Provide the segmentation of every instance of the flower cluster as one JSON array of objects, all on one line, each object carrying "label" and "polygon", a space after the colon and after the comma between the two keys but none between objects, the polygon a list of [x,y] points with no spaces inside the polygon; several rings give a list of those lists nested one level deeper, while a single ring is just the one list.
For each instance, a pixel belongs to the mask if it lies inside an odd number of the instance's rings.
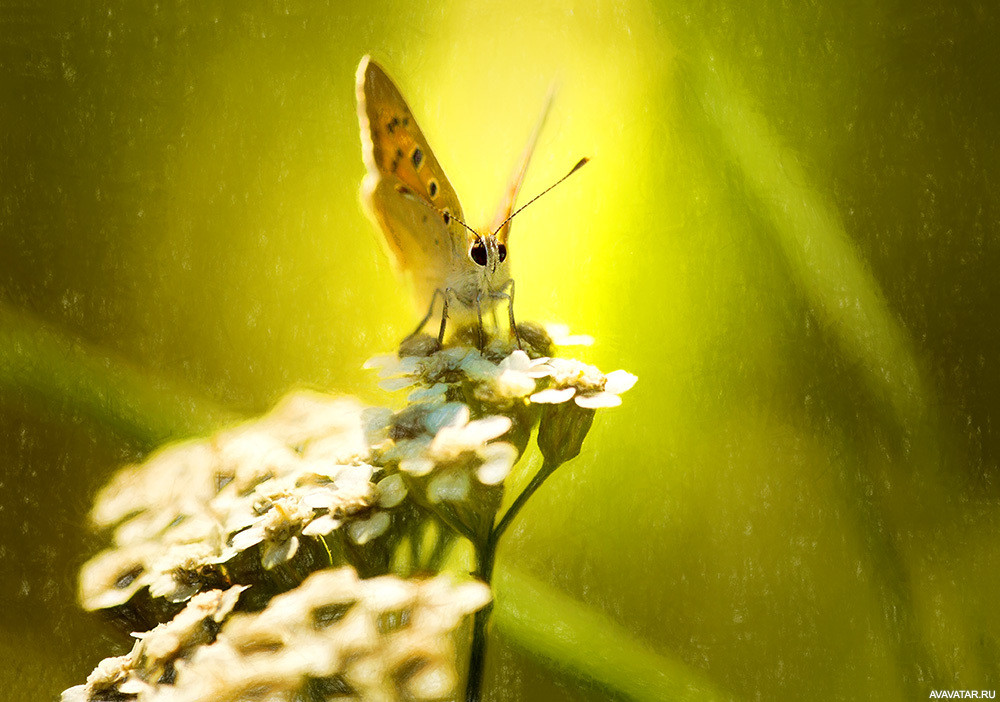
[{"label": "flower cluster", "polygon": [[383,576],[361,581],[350,567],[313,573],[296,590],[274,597],[262,612],[230,615],[244,587],[204,592],[194,597],[175,618],[140,636],[129,655],[103,660],[84,684],[65,691],[62,702],[93,702],[110,699],[167,702],[210,702],[255,699],[282,700],[317,699],[383,701],[404,700],[442,700],[451,696],[460,678],[456,670],[453,635],[465,617],[486,605],[490,599],[488,587],[478,582],[455,583],[445,575],[423,580]]},{"label": "flower cluster", "polygon": [[[262,418],[205,438],[165,448],[143,464],[122,470],[102,491],[90,516],[97,527],[114,527],[113,546],[87,563],[81,573],[80,598],[87,609],[107,609],[124,605],[146,588],[150,597],[172,603],[181,603],[202,589],[235,583],[258,584],[267,572],[302,555],[306,572],[334,563],[332,550],[344,538],[356,547],[367,544],[389,530],[394,508],[404,501],[405,487],[398,476],[383,475],[371,464],[364,409],[356,401],[310,393],[295,393]],[[309,554],[303,553],[302,543],[309,543]],[[339,539],[319,541],[334,534]]]},{"label": "flower cluster", "polygon": [[[523,351],[495,338],[483,350],[461,345],[440,348],[436,338],[418,336],[405,341],[398,355],[371,359],[385,389],[409,391],[403,408],[365,407],[355,400],[307,392],[292,393],[265,416],[204,438],[165,447],[143,463],[120,471],[99,494],[90,518],[96,527],[111,531],[112,546],[86,563],[80,576],[80,598],[86,609],[103,611],[126,631],[145,630],[129,655],[103,661],[84,685],[65,692],[65,702],[136,699],[163,702],[186,700],[436,700],[451,696],[457,683],[452,637],[462,618],[488,604],[488,582],[457,585],[444,578],[415,578],[439,571],[459,536],[471,541],[478,574],[489,580],[497,541],[531,495],[553,471],[579,453],[598,409],[615,406],[637,378],[622,370],[605,375],[592,365],[553,356],[554,339],[538,325],[518,326]],[[501,518],[505,481],[534,436],[544,462]],[[486,609],[475,615],[473,645],[483,647]],[[587,341],[561,333],[560,343]]]},{"label": "flower cluster", "polygon": [[617,406],[621,404],[619,395],[632,387],[638,379],[633,374],[620,370],[605,375],[594,366],[570,359],[542,357],[531,358],[524,350],[515,350],[497,363],[490,362],[479,350],[466,347],[452,347],[427,356],[379,356],[368,360],[366,368],[379,368],[380,386],[389,391],[414,388],[407,398],[411,402],[441,402],[473,398],[501,410],[520,400],[531,403],[552,404],[573,400],[581,407],[592,409]]},{"label": "flower cluster", "polygon": [[537,379],[547,375],[545,367],[546,358],[532,359],[522,350],[515,351],[495,364],[476,349],[465,347],[452,347],[424,357],[418,356],[378,356],[367,361],[366,368],[379,368],[380,387],[390,391],[414,387],[407,399],[412,402],[459,400],[472,398],[502,407],[526,397],[535,391]]}]

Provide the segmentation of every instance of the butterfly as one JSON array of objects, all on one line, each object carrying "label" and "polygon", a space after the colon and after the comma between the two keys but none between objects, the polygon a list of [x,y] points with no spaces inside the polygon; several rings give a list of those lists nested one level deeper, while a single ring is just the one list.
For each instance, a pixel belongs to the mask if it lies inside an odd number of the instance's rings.
[{"label": "butterfly", "polygon": [[361,187],[361,199],[369,215],[381,228],[390,257],[398,270],[410,281],[419,309],[425,304],[428,311],[411,337],[419,333],[433,315],[438,296],[443,302],[438,344],[443,343],[447,320],[451,317],[460,323],[477,322],[480,348],[484,347],[483,314],[506,300],[511,332],[521,347],[513,312],[514,285],[509,266],[509,230],[512,217],[582,167],[589,159],[581,159],[568,174],[516,211],[514,206],[551,102],[551,92],[508,187],[491,229],[478,231],[466,225],[459,200],[397,86],[377,63],[366,55],[360,62],[355,78],[363,157],[367,172]]}]

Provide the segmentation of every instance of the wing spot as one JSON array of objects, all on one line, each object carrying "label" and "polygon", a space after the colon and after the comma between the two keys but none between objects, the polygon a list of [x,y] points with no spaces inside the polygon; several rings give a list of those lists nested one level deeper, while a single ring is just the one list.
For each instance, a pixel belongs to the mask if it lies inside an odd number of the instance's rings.
[{"label": "wing spot", "polygon": [[442,214],[443,220],[446,225],[450,224],[451,218],[451,212],[447,209],[443,209]]},{"label": "wing spot", "polygon": [[430,179],[428,186],[428,190],[429,194],[432,199],[436,197],[438,193],[438,182],[434,179]]},{"label": "wing spot", "polygon": [[423,153],[419,147],[415,147],[413,152],[411,155],[411,159],[415,169],[419,169],[423,161]]}]

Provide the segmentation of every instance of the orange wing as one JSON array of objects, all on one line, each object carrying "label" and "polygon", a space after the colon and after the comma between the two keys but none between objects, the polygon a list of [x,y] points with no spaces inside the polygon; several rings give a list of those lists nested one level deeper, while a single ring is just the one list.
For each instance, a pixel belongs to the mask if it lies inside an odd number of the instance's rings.
[{"label": "orange wing", "polygon": [[[490,231],[496,231],[498,240],[507,245],[511,223],[505,222],[515,210],[516,200],[522,186],[530,160],[551,107],[556,92],[555,83],[550,88],[540,116],[537,121],[518,165],[513,172],[499,210]],[[500,230],[495,230],[503,224]]]},{"label": "orange wing", "polygon": [[456,266],[463,261],[468,246],[465,233],[448,215],[464,219],[458,198],[399,91],[380,66],[365,55],[358,67],[356,86],[363,158],[368,172],[362,185],[362,200],[369,214],[379,225],[389,254],[397,270],[406,274],[413,284],[418,306],[428,305],[434,290],[447,286]]},{"label": "orange wing", "polygon": [[386,177],[392,175],[399,179],[402,185],[424,198],[438,209],[464,219],[458,198],[399,90],[380,66],[366,55],[359,66],[357,78],[357,93],[362,129],[365,162],[370,172]]}]

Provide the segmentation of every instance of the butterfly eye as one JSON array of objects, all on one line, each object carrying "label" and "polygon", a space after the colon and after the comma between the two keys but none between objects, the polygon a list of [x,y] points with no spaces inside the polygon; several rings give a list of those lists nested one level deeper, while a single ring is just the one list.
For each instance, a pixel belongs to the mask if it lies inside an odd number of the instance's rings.
[{"label": "butterfly eye", "polygon": [[499,262],[503,262],[507,256],[507,250],[505,245],[501,244],[498,247]]},{"label": "butterfly eye", "polygon": [[485,266],[487,263],[487,252],[485,244],[481,241],[476,241],[473,245],[470,251],[470,256],[475,263],[480,266]]}]

